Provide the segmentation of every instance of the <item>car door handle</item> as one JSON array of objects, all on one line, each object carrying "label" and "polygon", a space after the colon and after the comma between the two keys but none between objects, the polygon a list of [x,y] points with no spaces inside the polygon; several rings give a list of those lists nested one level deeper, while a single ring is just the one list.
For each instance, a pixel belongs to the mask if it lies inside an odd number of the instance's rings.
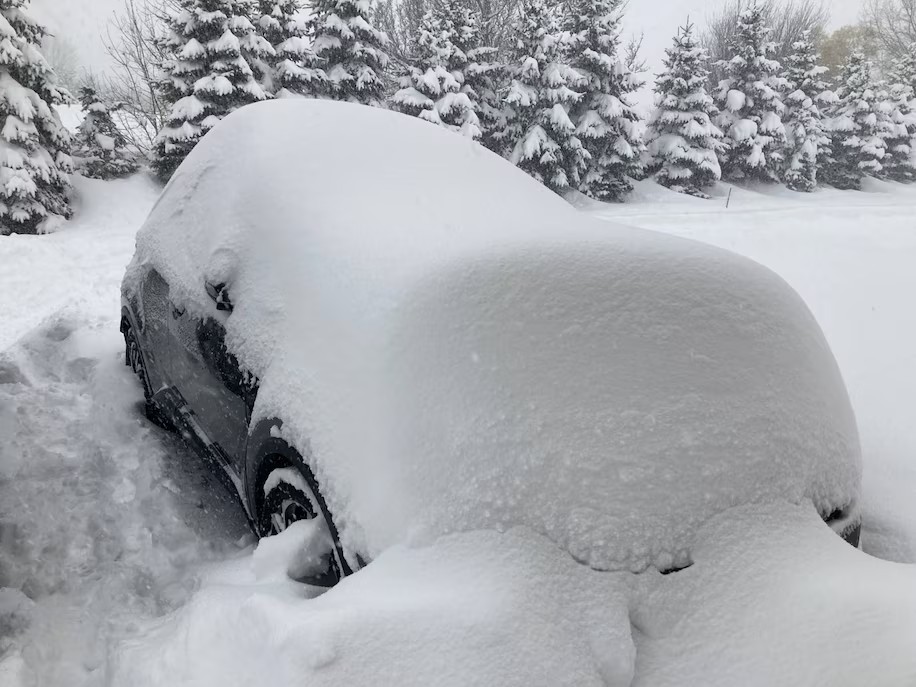
[{"label": "car door handle", "polygon": [[178,306],[172,305],[172,318],[177,319],[184,315],[185,311],[185,308],[179,308]]}]

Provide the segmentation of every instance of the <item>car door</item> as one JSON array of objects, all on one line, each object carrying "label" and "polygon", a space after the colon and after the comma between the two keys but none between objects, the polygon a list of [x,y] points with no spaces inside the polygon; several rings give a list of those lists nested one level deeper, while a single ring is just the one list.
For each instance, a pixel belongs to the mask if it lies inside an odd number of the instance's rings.
[{"label": "car door", "polygon": [[138,312],[144,360],[152,392],[156,394],[170,379],[171,349],[169,285],[155,269],[149,269],[141,283]]},{"label": "car door", "polygon": [[226,461],[238,472],[243,464],[247,435],[249,413],[246,384],[236,359],[228,350],[225,343],[225,330],[213,303],[199,310],[204,314],[192,314],[191,310],[173,307],[171,325],[174,350],[172,376],[176,387],[211,443],[215,444]]}]

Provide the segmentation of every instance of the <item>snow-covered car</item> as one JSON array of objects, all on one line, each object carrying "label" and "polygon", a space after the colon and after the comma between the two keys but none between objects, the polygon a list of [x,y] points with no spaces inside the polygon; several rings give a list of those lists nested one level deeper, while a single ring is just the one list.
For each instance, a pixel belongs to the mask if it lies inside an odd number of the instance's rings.
[{"label": "snow-covered car", "polygon": [[856,544],[859,524],[860,450],[854,415],[833,355],[806,305],[780,278],[754,262],[696,242],[608,223],[581,212],[481,145],[428,123],[392,112],[343,103],[289,99],[244,107],[216,126],[181,165],[138,235],[136,253],[123,282],[123,319],[128,362],[142,378],[149,415],[173,428],[227,473],[259,535],[271,534],[300,519],[317,518],[327,536],[310,578],[329,585],[397,542],[423,543],[448,532],[526,527],[547,537],[581,563],[600,570],[678,569],[690,565],[694,533],[712,516],[736,505],[780,501],[814,506],[834,530]]}]

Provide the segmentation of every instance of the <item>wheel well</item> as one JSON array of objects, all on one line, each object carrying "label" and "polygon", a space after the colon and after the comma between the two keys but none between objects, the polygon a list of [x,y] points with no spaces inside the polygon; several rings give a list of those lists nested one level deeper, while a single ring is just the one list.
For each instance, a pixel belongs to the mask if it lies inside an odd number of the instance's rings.
[{"label": "wheel well", "polygon": [[253,517],[254,522],[258,522],[264,499],[263,485],[270,472],[278,468],[288,467],[297,469],[303,476],[311,488],[318,501],[318,505],[329,527],[343,567],[344,575],[352,574],[352,570],[345,556],[340,543],[339,534],[333,515],[328,507],[317,480],[308,465],[294,452],[292,456],[277,452],[269,452],[260,462],[257,468],[254,489]]}]

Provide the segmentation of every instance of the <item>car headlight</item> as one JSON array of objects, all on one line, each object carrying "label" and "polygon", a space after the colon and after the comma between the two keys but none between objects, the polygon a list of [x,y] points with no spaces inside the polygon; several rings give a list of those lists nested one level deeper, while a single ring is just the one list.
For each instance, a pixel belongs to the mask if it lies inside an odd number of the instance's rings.
[{"label": "car headlight", "polygon": [[861,529],[861,518],[857,504],[853,503],[845,507],[837,509],[826,515],[822,515],[825,523],[839,535],[854,547],[859,548]]}]

